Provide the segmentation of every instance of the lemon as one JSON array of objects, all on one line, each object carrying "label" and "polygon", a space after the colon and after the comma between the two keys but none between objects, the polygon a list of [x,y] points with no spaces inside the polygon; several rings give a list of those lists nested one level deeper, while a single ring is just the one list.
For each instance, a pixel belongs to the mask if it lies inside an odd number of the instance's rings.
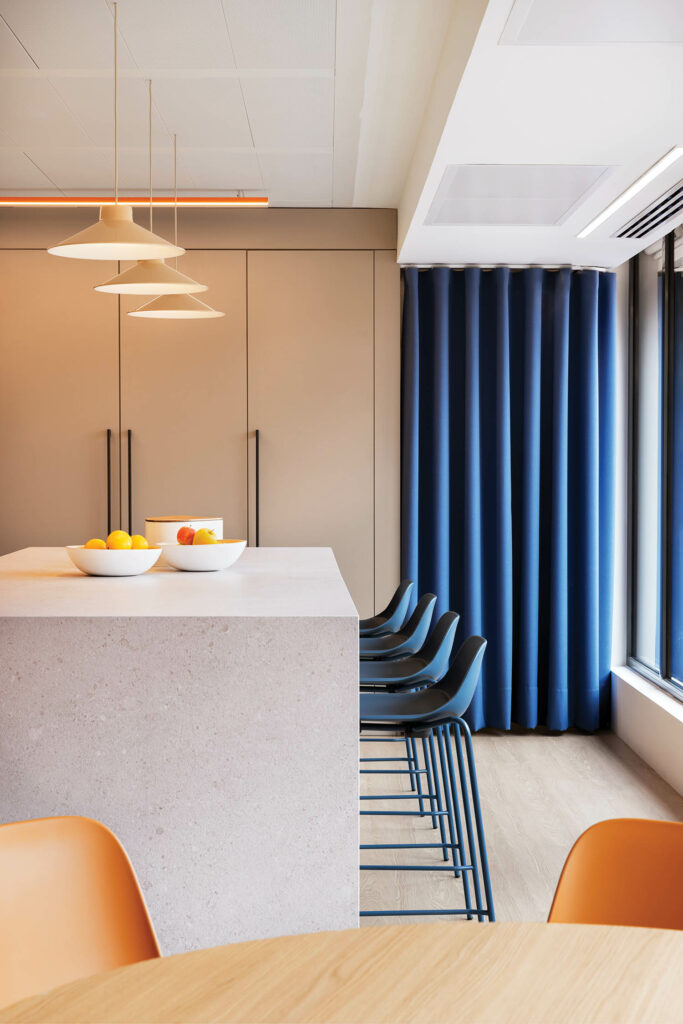
[{"label": "lemon", "polygon": [[149,546],[147,539],[141,535],[132,535],[131,540],[133,549],[147,549]]},{"label": "lemon", "polygon": [[196,531],[192,542],[193,545],[216,544],[218,541],[214,531],[209,529],[204,528]]},{"label": "lemon", "polygon": [[109,534],[106,545],[109,549],[119,550],[132,549],[132,540],[129,534],[121,530],[116,530]]},{"label": "lemon", "polygon": [[105,541],[97,538],[92,538],[83,546],[87,549],[106,549],[107,545]]}]

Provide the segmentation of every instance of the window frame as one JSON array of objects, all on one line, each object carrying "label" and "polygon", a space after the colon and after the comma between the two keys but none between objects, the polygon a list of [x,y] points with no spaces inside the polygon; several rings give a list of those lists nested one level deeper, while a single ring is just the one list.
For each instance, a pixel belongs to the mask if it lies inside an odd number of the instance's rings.
[{"label": "window frame", "polygon": [[664,237],[662,374],[661,417],[661,551],[660,633],[659,672],[637,658],[634,646],[637,629],[637,535],[638,467],[637,450],[639,406],[639,338],[640,328],[639,253],[629,261],[628,353],[629,366],[628,409],[628,582],[627,661],[629,666],[683,703],[683,684],[671,677],[672,640],[672,580],[671,575],[673,544],[672,504],[673,496],[674,364],[674,337],[675,319],[674,296],[675,230]]}]

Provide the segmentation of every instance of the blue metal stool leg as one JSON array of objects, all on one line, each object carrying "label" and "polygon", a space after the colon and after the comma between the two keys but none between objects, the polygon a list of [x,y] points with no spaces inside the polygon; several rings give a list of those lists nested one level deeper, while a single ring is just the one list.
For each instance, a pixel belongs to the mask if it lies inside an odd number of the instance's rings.
[{"label": "blue metal stool leg", "polygon": [[415,770],[414,779],[418,797],[418,804],[421,816],[425,815],[422,791],[421,774],[416,743],[414,737],[410,737],[409,742],[413,760],[413,766]]},{"label": "blue metal stool leg", "polygon": [[488,861],[479,795],[478,784],[471,733],[468,725],[463,719],[459,718],[455,721],[456,737],[458,728],[462,732],[465,742],[473,800],[476,825],[478,838],[487,908],[489,921],[495,921],[495,917]]},{"label": "blue metal stool leg", "polygon": [[[406,734],[405,741],[405,745],[409,766],[411,769],[413,766],[413,752],[412,752],[409,738]],[[411,773],[410,780],[411,790],[414,792],[416,789],[416,785],[415,776]]]},{"label": "blue metal stool leg", "polygon": [[[450,725],[446,725],[443,729],[444,746],[448,768],[448,782],[450,789],[457,834],[459,853],[463,864],[466,860],[467,855],[460,810],[460,799],[457,785],[451,744]],[[466,906],[472,909],[467,872],[463,872],[463,888]],[[476,878],[476,864],[473,863],[473,874]],[[468,920],[473,919],[473,914],[468,916]]]},{"label": "blue metal stool leg", "polygon": [[442,802],[438,776],[438,768],[436,759],[433,734],[431,729],[427,740],[431,765],[431,769],[434,785],[434,791],[438,812],[439,827],[443,846],[443,859],[448,861],[448,854],[446,834],[444,819],[444,810]]},{"label": "blue metal stool leg", "polygon": [[485,920],[485,909],[483,904],[479,871],[476,849],[476,839],[474,831],[466,769],[459,729],[457,721],[454,726],[454,739],[457,757],[464,816],[468,840],[469,854],[470,861],[473,865],[473,880],[478,918],[479,922]]},{"label": "blue metal stool leg", "polygon": [[434,795],[432,772],[430,765],[429,756],[426,738],[422,737],[423,756],[427,773],[427,783],[430,794],[430,808],[432,820],[432,828],[435,829],[438,827],[438,820],[435,812],[437,808]]},{"label": "blue metal stool leg", "polygon": [[456,853],[458,842],[451,796],[451,791],[448,779],[448,769],[443,734],[443,727],[437,727],[436,731],[445,802],[446,802],[448,826],[453,855],[454,873],[455,877],[459,878],[461,873],[458,869],[459,862],[464,862],[461,849]]}]

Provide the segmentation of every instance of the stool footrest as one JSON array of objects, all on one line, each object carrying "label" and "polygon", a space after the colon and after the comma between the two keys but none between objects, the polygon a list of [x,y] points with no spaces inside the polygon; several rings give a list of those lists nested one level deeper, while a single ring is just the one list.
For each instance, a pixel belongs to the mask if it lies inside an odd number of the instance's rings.
[{"label": "stool footrest", "polygon": [[489,916],[489,912],[486,910],[479,911],[475,908],[469,909],[459,909],[397,910],[361,910],[358,915],[362,917],[379,916],[465,916],[471,918],[478,916],[482,919]]},{"label": "stool footrest", "polygon": [[[360,796],[359,800],[402,800],[407,799],[411,800],[430,799],[434,795],[428,792],[419,794],[418,792],[406,794],[390,794],[364,795]],[[433,813],[425,811],[424,813],[429,816]]]},{"label": "stool footrest", "polygon": [[[452,865],[386,865],[360,864],[360,870],[402,871],[445,871],[453,873],[454,869]],[[473,865],[461,864],[457,864],[457,871],[470,871],[474,870]]]},{"label": "stool footrest", "polygon": [[359,849],[364,850],[397,849],[441,849],[458,850],[461,848],[457,844],[446,843],[411,843],[363,844],[359,844]]},{"label": "stool footrest", "polygon": [[359,815],[390,816],[417,816],[422,818],[431,817],[448,816],[447,811],[400,811],[366,811],[360,810]]}]

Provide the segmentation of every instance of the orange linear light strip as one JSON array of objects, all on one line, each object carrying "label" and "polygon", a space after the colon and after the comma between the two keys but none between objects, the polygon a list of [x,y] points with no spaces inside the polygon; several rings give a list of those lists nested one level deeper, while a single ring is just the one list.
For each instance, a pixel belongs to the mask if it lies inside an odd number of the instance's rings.
[{"label": "orange linear light strip", "polygon": [[[22,196],[0,196],[0,206],[11,207],[35,206],[40,207],[97,207],[114,205],[115,201],[113,197],[61,197],[37,196],[32,197]],[[178,207],[244,207],[268,207],[268,196],[242,197],[178,197]],[[149,197],[131,197],[119,196],[119,204],[137,207],[149,207]],[[174,197],[154,196],[153,205],[173,207]]]}]

